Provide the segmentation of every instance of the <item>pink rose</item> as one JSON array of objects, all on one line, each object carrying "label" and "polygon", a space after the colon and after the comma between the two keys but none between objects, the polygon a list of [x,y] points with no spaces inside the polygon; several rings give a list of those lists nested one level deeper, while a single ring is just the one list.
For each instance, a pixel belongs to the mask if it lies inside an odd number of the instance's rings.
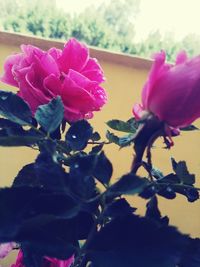
[{"label": "pink rose", "polygon": [[57,96],[61,96],[65,109],[65,118],[69,121],[75,121],[86,118],[91,118],[93,115],[93,111],[98,111],[105,104],[107,99],[105,91],[99,84],[105,80],[102,69],[96,59],[89,57],[89,52],[87,47],[76,40],[72,38],[65,45],[63,50],[52,48],[47,51],[43,51],[36,47],[29,45],[22,45],[21,47],[22,53],[9,56],[5,62],[4,69],[4,74],[1,78],[1,81],[10,85],[18,87],[19,89],[18,95],[28,103],[33,113],[34,114],[38,106],[48,103],[53,98]]},{"label": "pink rose", "polygon": [[[43,260],[43,262],[42,267],[70,267],[71,265],[74,261],[74,256],[70,257],[69,259],[65,260],[60,260],[53,258],[45,257]],[[25,267],[24,263],[23,262],[23,255],[21,249],[18,254],[18,256],[15,264],[12,264],[11,267]]]},{"label": "pink rose", "polygon": [[165,52],[161,52],[156,54],[154,58],[155,60],[150,72],[149,77],[143,89],[142,96],[142,104],[138,104],[134,105],[133,112],[136,118],[139,119],[147,112],[153,113],[155,115],[162,121],[166,122],[170,126],[176,128],[184,127],[189,125],[198,118],[200,117],[200,55],[189,60],[188,60],[185,52],[182,52],[177,55],[176,64],[172,65],[165,63]]}]

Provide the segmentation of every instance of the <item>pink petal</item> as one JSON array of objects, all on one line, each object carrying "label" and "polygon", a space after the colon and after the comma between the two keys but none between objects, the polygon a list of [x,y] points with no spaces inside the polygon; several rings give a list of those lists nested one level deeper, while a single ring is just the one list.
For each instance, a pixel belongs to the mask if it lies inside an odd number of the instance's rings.
[{"label": "pink petal", "polygon": [[137,120],[141,119],[144,113],[144,110],[141,104],[135,104],[133,107],[133,114],[136,120]]},{"label": "pink petal", "polygon": [[58,58],[62,55],[62,50],[60,49],[58,49],[54,47],[52,48],[51,48],[47,51],[49,55],[51,55],[57,62]]},{"label": "pink petal", "polygon": [[87,112],[94,109],[95,104],[95,100],[93,96],[87,91],[83,88],[79,87],[75,82],[68,77],[65,77],[65,79],[63,83],[62,93],[61,96],[64,103],[64,105],[74,108],[80,111],[81,112]]},{"label": "pink petal", "polygon": [[154,60],[155,60],[151,68],[148,79],[143,89],[142,94],[142,101],[144,108],[147,108],[148,104],[148,99],[154,84],[158,77],[159,77],[160,73],[162,70],[165,63],[165,61],[166,55],[164,51],[162,51],[153,55]]},{"label": "pink petal", "polygon": [[68,73],[69,69],[73,69],[77,71],[81,71],[85,66],[86,65],[89,58],[88,52],[88,48],[83,44],[79,42],[74,38],[71,38],[66,44],[63,51],[61,56],[58,60],[58,63],[61,71],[67,73]]},{"label": "pink petal", "polygon": [[92,81],[90,80],[78,72],[74,71],[75,70],[70,69],[68,75],[68,77],[74,81],[77,85],[87,90],[88,91],[92,90],[91,89],[91,88],[96,87],[97,83],[98,82]]},{"label": "pink petal", "polygon": [[52,97],[56,96],[61,95],[61,93],[62,83],[60,79],[53,74],[52,74],[48,76],[44,79],[43,84],[47,91],[49,91],[49,93],[52,93]]},{"label": "pink petal", "polygon": [[82,74],[91,80],[100,83],[105,81],[105,79],[103,71],[100,65],[96,59],[94,58],[90,58],[87,63],[83,70],[81,72]]},{"label": "pink petal", "polygon": [[71,265],[74,261],[74,256],[71,256],[69,259],[65,260],[61,260],[54,258],[45,257],[45,261],[46,259],[50,264],[50,266],[48,267],[70,267]]},{"label": "pink petal", "polygon": [[167,122],[170,126],[177,127],[182,127],[190,124],[196,119],[200,116],[199,100],[200,98],[200,57],[186,62],[185,64],[178,64],[172,68],[155,83],[154,89],[149,100],[149,109],[155,114],[162,120]]},{"label": "pink petal", "polygon": [[86,90],[94,97],[95,101],[94,108],[93,110],[99,110],[107,101],[107,96],[105,90],[101,87],[99,86],[97,82],[89,80],[89,79],[77,72],[72,70],[69,70],[69,72],[68,77],[74,81],[78,86],[85,89]]},{"label": "pink petal", "polygon": [[186,62],[188,57],[187,58],[187,53],[184,51],[182,51],[178,53],[176,57],[176,63],[175,61],[176,65],[178,64],[182,64]]},{"label": "pink petal", "polygon": [[37,66],[39,68],[37,72],[38,72],[38,75],[42,75],[42,71],[44,73],[44,77],[45,76],[52,74],[55,74],[53,75],[59,76],[60,74],[60,72],[57,64],[54,58],[50,55],[46,53],[41,57],[36,57],[37,63],[38,63]]},{"label": "pink petal", "polygon": [[91,92],[93,95],[95,99],[95,108],[96,112],[97,110],[101,110],[100,109],[107,101],[107,95],[105,91],[102,87],[98,86],[96,86]]},{"label": "pink petal", "polygon": [[39,105],[45,104],[49,102],[51,98],[50,95],[48,96],[45,95],[45,92],[44,88],[39,88],[34,85],[35,79],[35,75],[32,66],[30,66],[28,72],[24,73],[22,72],[18,72],[18,76],[19,88],[20,90],[18,94],[21,97],[28,103],[33,113],[34,114],[36,110]]},{"label": "pink petal", "polygon": [[24,53],[24,57],[25,56],[28,63],[31,64],[33,63],[35,56],[39,57],[39,58],[43,56],[45,52],[39,48],[31,45],[25,45],[23,44],[20,46],[23,53]]},{"label": "pink petal", "polygon": [[17,55],[12,55],[8,57],[7,58],[4,64],[4,73],[2,77],[0,79],[3,82],[10,85],[17,87],[18,85],[17,81],[15,80],[15,76],[13,74],[13,67],[19,64],[20,62],[23,58],[23,54],[15,54]]}]

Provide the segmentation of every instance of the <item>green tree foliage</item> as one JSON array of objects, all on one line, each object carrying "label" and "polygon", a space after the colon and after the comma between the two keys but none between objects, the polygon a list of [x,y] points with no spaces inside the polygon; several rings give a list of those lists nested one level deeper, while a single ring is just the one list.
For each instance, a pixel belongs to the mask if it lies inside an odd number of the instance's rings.
[{"label": "green tree foliage", "polygon": [[67,39],[72,36],[90,45],[112,50],[137,55],[144,57],[151,57],[152,54],[162,49],[167,50],[167,60],[174,61],[177,52],[184,48],[190,56],[200,53],[200,37],[194,34],[190,34],[180,41],[175,41],[173,34],[168,33],[163,36],[158,30],[149,34],[144,40],[138,42],[134,41],[135,31],[134,23],[140,10],[140,0],[114,0],[105,2],[98,7],[91,6],[78,14],[71,15],[56,7],[56,1],[42,0],[32,0],[31,2],[27,0],[2,0],[0,12],[0,29],[8,31],[19,32],[27,34],[31,34],[43,37],[57,39]]}]

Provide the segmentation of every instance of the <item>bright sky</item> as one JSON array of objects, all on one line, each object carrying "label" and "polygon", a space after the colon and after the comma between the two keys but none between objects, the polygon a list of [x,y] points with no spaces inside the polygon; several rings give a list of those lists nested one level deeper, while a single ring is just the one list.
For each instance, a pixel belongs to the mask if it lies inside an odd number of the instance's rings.
[{"label": "bright sky", "polygon": [[[174,33],[175,39],[180,39],[189,33],[195,33],[200,35],[200,0],[141,0],[140,11],[135,25],[136,29],[136,39],[139,40],[145,38],[149,33],[157,30],[158,29],[164,34],[170,32]],[[78,12],[82,11],[86,7],[92,5],[98,5],[109,0],[56,0],[57,4],[61,7],[70,12]]]}]

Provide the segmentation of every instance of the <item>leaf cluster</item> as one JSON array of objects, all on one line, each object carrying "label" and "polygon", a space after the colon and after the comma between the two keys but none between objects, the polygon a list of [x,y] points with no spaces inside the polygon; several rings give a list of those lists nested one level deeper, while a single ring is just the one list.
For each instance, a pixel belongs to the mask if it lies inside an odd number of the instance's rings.
[{"label": "leaf cluster", "polygon": [[[67,259],[72,255],[76,256],[74,266],[122,267],[143,266],[186,267],[185,262],[192,263],[194,267],[199,266],[200,259],[198,253],[200,246],[200,242],[180,233],[177,229],[168,225],[169,221],[168,217],[162,217],[158,204],[156,194],[171,198],[172,191],[186,196],[190,202],[198,199],[194,185],[194,175],[189,173],[185,162],[176,162],[173,158],[172,163],[174,173],[165,176],[159,171],[146,165],[152,180],[147,177],[141,177],[131,170],[113,183],[111,179],[113,175],[113,166],[103,150],[104,144],[113,142],[121,147],[134,144],[140,125],[133,119],[126,121],[112,120],[107,123],[113,130],[128,133],[129,137],[117,137],[113,138],[111,133],[107,135],[109,142],[102,141],[100,136],[87,121],[83,120],[70,124],[65,121],[63,104],[60,97],[55,98],[47,104],[40,106],[33,117],[28,105],[18,96],[10,92],[0,91],[0,146],[27,146],[38,150],[38,155],[35,161],[23,167],[14,179],[11,187],[0,188],[0,243],[14,241],[18,243],[23,251],[26,267],[40,267],[44,256],[62,259]],[[140,217],[135,214],[136,208],[131,206],[126,199],[125,195],[139,195],[149,199],[144,217]]]}]

